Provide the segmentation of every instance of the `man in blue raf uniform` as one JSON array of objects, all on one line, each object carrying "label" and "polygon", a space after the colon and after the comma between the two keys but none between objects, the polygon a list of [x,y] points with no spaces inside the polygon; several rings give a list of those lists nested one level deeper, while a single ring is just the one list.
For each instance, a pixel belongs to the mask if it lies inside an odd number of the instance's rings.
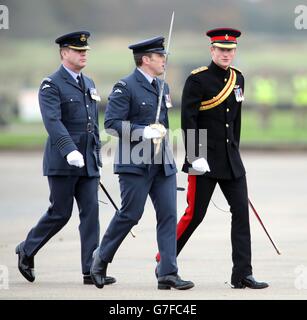
[{"label": "man in blue raf uniform", "polygon": [[[100,150],[101,144],[99,139],[98,112],[96,102],[100,100],[93,81],[80,72],[86,66],[88,45],[87,40],[90,34],[87,30],[64,35],[55,40],[59,44],[62,64],[58,71],[42,81],[39,91],[39,100],[42,117],[48,134],[43,163],[43,174],[48,177],[51,205],[35,227],[30,231],[25,241],[18,245],[16,249],[19,270],[26,279],[31,282],[35,281],[34,268],[34,257],[41,247],[67,223],[71,216],[74,198],[76,199],[79,211],[80,219],[81,256],[83,279],[84,284],[92,284],[91,278],[89,274],[93,251],[99,244],[98,190],[99,174],[99,169],[102,165],[100,157]],[[108,278],[106,283],[115,283],[115,278]]]},{"label": "man in blue raf uniform", "polygon": [[[182,128],[184,132],[186,156],[183,171],[189,174],[188,179],[188,189],[187,196],[188,206],[177,226],[177,253],[178,255],[194,231],[204,218],[212,195],[218,183],[230,206],[232,215],[231,234],[233,267],[231,281],[233,287],[238,288],[248,287],[254,289],[266,288],[269,284],[262,282],[258,282],[252,277],[251,254],[251,246],[248,205],[248,198],[245,171],[239,152],[241,121],[241,105],[243,100],[244,78],[241,72],[230,65],[235,55],[237,40],[241,33],[237,30],[228,28],[209,30],[207,34],[211,39],[211,50],[212,62],[208,67],[201,67],[193,71],[186,81],[182,97]],[[207,131],[207,157],[202,153],[205,143],[199,141],[199,133],[202,129]],[[196,134],[192,140],[188,135],[191,130]]]},{"label": "man in blue raf uniform", "polygon": [[[159,124],[155,124],[161,81],[156,77],[164,73],[165,58],[164,37],[155,37],[130,46],[133,51],[136,67],[133,73],[115,84],[107,105],[105,119],[105,127],[108,132],[119,137],[118,153],[115,160],[114,170],[119,176],[122,204],[121,208],[117,211],[109,225],[98,249],[94,254],[94,258],[91,270],[92,279],[98,288],[102,288],[106,282],[107,265],[112,261],[115,254],[120,245],[133,226],[137,224],[143,213],[146,200],[149,194],[155,208],[157,220],[157,240],[159,249],[161,253],[161,261],[155,273],[158,278],[158,289],[168,289],[173,288],[182,290],[191,288],[195,285],[189,281],[184,281],[178,276],[176,258],[176,223],[177,219],[176,206],[176,167],[168,144],[166,132],[168,125],[168,107],[170,107],[169,88],[165,85],[163,95]],[[153,148],[153,138],[161,141],[161,148]]]}]

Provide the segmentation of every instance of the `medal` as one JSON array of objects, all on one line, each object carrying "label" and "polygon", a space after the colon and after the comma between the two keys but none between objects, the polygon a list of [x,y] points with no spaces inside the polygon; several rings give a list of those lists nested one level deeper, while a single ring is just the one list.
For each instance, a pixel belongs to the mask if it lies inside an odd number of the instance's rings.
[{"label": "medal", "polygon": [[165,94],[165,99],[166,107],[169,108],[173,107],[171,100],[171,98],[169,94]]},{"label": "medal", "polygon": [[237,102],[241,102],[244,101],[244,97],[242,87],[241,89],[239,85],[237,85],[234,87],[234,91],[235,97]]},{"label": "medal", "polygon": [[98,94],[96,88],[90,88],[90,95],[93,100],[100,102],[101,100],[101,98]]}]

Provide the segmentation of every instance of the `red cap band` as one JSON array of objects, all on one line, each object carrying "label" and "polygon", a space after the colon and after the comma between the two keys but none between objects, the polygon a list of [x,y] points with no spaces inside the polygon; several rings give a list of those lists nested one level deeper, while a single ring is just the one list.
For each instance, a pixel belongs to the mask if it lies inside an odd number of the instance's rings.
[{"label": "red cap band", "polygon": [[236,37],[226,35],[224,36],[219,36],[211,37],[211,42],[218,41],[235,41],[236,43]]}]

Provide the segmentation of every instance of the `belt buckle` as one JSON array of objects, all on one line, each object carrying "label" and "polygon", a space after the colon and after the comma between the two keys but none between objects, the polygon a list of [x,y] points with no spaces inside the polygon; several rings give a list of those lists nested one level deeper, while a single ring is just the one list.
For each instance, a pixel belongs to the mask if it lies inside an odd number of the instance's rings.
[{"label": "belt buckle", "polygon": [[87,131],[91,133],[92,131],[92,124],[91,123],[87,123]]}]

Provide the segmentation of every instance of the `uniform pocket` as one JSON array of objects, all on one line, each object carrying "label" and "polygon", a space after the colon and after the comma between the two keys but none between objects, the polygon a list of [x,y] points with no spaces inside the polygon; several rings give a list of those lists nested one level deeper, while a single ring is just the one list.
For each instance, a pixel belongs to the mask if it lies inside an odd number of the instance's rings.
[{"label": "uniform pocket", "polygon": [[155,110],[153,101],[150,99],[139,99],[139,111],[138,118],[141,120],[149,121],[150,123],[154,120],[155,116]]},{"label": "uniform pocket", "polygon": [[83,103],[82,104],[81,98],[77,95],[68,95],[64,97],[63,96],[61,105],[62,111],[62,117],[65,119],[73,119],[82,118],[84,110],[81,108]]},{"label": "uniform pocket", "polygon": [[76,103],[80,103],[81,101],[80,97],[77,95],[69,95],[62,98],[62,105],[66,105],[70,106],[70,105],[74,106]]},{"label": "uniform pocket", "polygon": [[50,164],[50,169],[57,170],[65,170],[70,169],[73,167],[69,165],[66,159],[60,153],[56,145],[50,145],[50,148],[48,152],[48,160]]}]

